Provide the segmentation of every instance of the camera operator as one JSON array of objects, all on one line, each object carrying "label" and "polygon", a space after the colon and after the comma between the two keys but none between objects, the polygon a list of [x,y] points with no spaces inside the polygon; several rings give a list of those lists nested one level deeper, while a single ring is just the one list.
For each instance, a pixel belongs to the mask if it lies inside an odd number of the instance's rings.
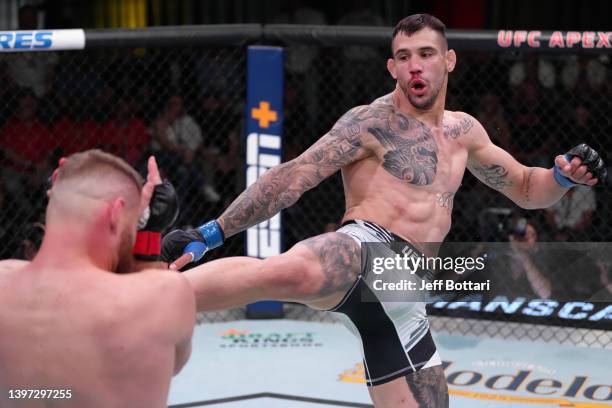
[{"label": "camera operator", "polygon": [[480,225],[481,237],[486,242],[476,248],[474,254],[487,254],[486,266],[484,270],[478,273],[473,277],[482,280],[490,280],[492,289],[489,293],[485,293],[485,301],[489,301],[498,296],[504,296],[510,300],[521,297],[526,299],[547,298],[551,296],[551,283],[544,271],[548,266],[546,256],[542,256],[541,247],[538,241],[538,231],[534,223],[516,214],[513,210],[504,208],[491,208],[482,212],[480,218]]},{"label": "camera operator", "polygon": [[545,251],[541,251],[541,247],[538,241],[538,232],[534,224],[521,217],[511,219],[508,240],[510,242],[509,261],[509,276],[511,277],[513,284],[518,284],[525,289],[521,295],[525,296],[529,294],[542,299],[549,299],[552,293],[552,287],[551,282],[547,277],[547,269],[551,266]]}]

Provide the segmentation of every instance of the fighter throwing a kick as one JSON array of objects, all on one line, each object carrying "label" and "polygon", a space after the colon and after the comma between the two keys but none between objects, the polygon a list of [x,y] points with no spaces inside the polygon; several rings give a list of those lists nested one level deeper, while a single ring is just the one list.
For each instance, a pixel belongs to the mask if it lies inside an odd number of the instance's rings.
[{"label": "fighter throwing a kick", "polygon": [[459,187],[466,168],[487,185],[504,194],[522,208],[531,209],[548,207],[556,202],[575,184],[594,185],[605,178],[604,165],[597,152],[583,144],[556,158],[554,168],[548,169],[523,166],[505,151],[493,144],[482,125],[467,113],[444,110],[449,73],[455,68],[456,53],[448,49],[444,24],[432,15],[418,14],[402,19],[393,30],[392,55],[387,62],[388,71],[396,81],[395,90],[366,106],[355,107],[338,120],[331,130],[297,158],[270,169],[240,195],[219,218],[193,230],[172,232],[164,238],[162,254],[169,263],[189,251],[198,259],[207,251],[222,244],[223,240],[263,221],[296,202],[304,192],[314,187],[338,170],[342,171],[346,204],[342,227],[336,232],[326,233],[300,242],[285,253],[262,260],[245,257],[232,257],[210,262],[185,272],[195,291],[198,310],[223,309],[264,299],[275,299],[300,302],[313,308],[338,312],[348,327],[360,340],[370,395],[376,407],[448,407],[448,393],[440,359],[430,333],[424,303],[361,302],[360,292],[365,289],[364,276],[369,272],[361,267],[361,243],[403,241],[418,243],[443,241],[450,229],[453,197]]}]

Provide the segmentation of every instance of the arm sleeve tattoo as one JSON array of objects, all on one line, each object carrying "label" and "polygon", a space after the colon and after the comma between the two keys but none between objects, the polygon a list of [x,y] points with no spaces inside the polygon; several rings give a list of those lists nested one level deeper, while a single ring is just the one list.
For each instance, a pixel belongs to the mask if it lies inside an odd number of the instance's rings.
[{"label": "arm sleeve tattoo", "polygon": [[509,172],[504,166],[497,164],[486,164],[480,163],[474,160],[468,160],[468,167],[471,172],[483,182],[489,186],[499,191],[500,191],[513,186],[513,182],[508,178]]},{"label": "arm sleeve tattoo", "polygon": [[246,189],[226,210],[218,219],[227,237],[233,235],[272,217],[281,210],[290,206],[296,202],[304,192],[318,185],[321,181],[330,176],[343,167],[366,156],[366,150],[362,145],[362,128],[367,127],[366,123],[370,118],[369,110],[367,106],[352,109],[342,116],[332,129],[307,150],[294,160],[279,165],[265,172],[257,181]]}]

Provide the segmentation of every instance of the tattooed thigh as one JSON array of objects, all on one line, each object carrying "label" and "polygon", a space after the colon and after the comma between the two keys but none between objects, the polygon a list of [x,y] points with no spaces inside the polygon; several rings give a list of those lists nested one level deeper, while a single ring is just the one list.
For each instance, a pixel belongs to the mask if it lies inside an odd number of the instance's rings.
[{"label": "tattooed thigh", "polygon": [[361,270],[361,250],[359,244],[349,236],[343,233],[333,232],[324,234],[302,241],[297,245],[308,248],[315,255],[314,260],[320,267],[322,284],[319,287],[317,295],[321,297],[329,296],[339,292],[346,292],[353,284],[359,275]]},{"label": "tattooed thigh", "polygon": [[406,381],[419,408],[449,408],[449,398],[447,384],[442,365],[426,368],[405,376]]}]

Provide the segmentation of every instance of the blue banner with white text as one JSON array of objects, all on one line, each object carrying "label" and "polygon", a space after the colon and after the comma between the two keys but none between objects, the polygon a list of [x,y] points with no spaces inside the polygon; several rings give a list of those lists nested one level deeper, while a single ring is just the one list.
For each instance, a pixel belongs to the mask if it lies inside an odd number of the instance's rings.
[{"label": "blue banner with white text", "polygon": [[[247,96],[246,119],[246,183],[247,187],[254,183],[264,172],[281,163],[282,147],[283,99],[283,49],[279,47],[261,46],[249,46],[247,54]],[[270,219],[248,229],[246,233],[247,256],[262,258],[280,254],[282,250],[282,228],[280,212]],[[280,317],[282,313],[282,302],[265,301],[252,304],[247,307],[247,315],[251,317]]]}]

